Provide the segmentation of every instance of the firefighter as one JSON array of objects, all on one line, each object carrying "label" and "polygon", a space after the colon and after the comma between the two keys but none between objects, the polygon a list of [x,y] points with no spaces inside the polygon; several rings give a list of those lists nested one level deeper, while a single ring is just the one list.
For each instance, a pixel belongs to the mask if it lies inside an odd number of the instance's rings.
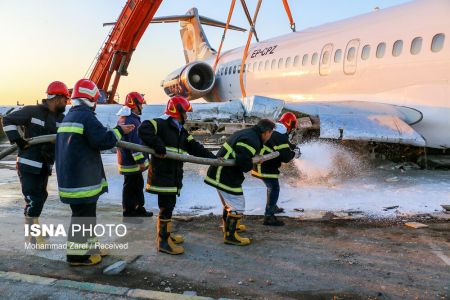
[{"label": "firefighter", "polygon": [[294,158],[298,158],[300,155],[300,149],[289,142],[289,134],[296,128],[298,123],[295,114],[288,112],[283,114],[277,123],[272,135],[267,144],[263,146],[259,153],[261,155],[267,154],[276,151],[280,153],[279,157],[259,164],[255,165],[252,171],[252,176],[262,179],[267,188],[267,200],[263,225],[274,226],[283,226],[284,222],[275,218],[275,213],[281,212],[284,210],[277,206],[277,203],[280,191],[279,178],[281,163],[287,163]]},{"label": "firefighter", "polygon": [[[119,173],[124,176],[124,180],[122,196],[123,217],[151,217],[154,213],[146,211],[144,206],[145,202],[144,195],[144,181],[142,173],[148,168],[148,155],[145,153],[119,148],[117,152]],[[126,97],[125,104],[118,113],[119,117],[118,124],[132,124],[136,127],[133,131],[123,137],[123,141],[129,142],[137,144],[142,144],[141,139],[139,138],[137,130],[141,123],[140,117],[142,113],[143,105],[145,101],[144,97],[139,92],[130,92]]]},{"label": "firefighter", "polygon": [[[17,168],[25,203],[24,213],[27,224],[37,223],[48,195],[47,190],[48,177],[51,175],[54,162],[55,147],[53,143],[48,143],[30,146],[27,143],[26,139],[56,133],[58,125],[63,118],[67,100],[69,99],[69,92],[66,85],[58,80],[49,84],[47,91],[47,98],[42,100],[42,104],[26,106],[20,110],[13,112],[3,118],[3,128],[10,142],[16,144],[19,148],[17,160]],[[37,244],[44,245],[45,241],[41,235],[31,242]],[[23,132],[23,138],[19,132],[19,127]]]},{"label": "firefighter", "polygon": [[147,192],[158,195],[158,205],[160,210],[157,222],[157,249],[162,252],[174,255],[184,253],[184,249],[180,244],[184,241],[182,236],[171,234],[172,215],[176,202],[176,197],[179,196],[182,187],[183,169],[183,162],[168,159],[164,159],[167,152],[186,154],[209,158],[216,158],[216,156],[206,149],[198,142],[193,138],[183,126],[187,118],[187,112],[192,112],[192,108],[188,100],[180,96],[174,96],[168,102],[164,115],[158,118],[144,121],[138,131],[141,138],[144,144],[155,150],[156,155],[152,155],[151,160],[146,188]]},{"label": "firefighter", "polygon": [[222,167],[210,166],[205,179],[206,183],[216,188],[223,205],[224,237],[224,243],[229,244],[243,246],[250,244],[250,239],[238,235],[238,231],[244,231],[246,227],[240,224],[245,208],[245,199],[243,193],[242,184],[244,180],[244,173],[251,171],[253,166],[252,159],[260,151],[263,146],[270,138],[275,125],[273,122],[267,119],[262,119],[254,126],[250,128],[238,131],[228,138],[228,139],[216,155],[225,159],[236,159],[236,166],[230,167]]},{"label": "firefighter", "polygon": [[102,125],[96,117],[94,112],[100,93],[95,83],[87,79],[82,79],[75,83],[72,94],[72,107],[64,118],[58,130],[56,142],[56,167],[58,183],[59,195],[62,202],[70,205],[72,212],[71,224],[68,232],[67,253],[67,260],[72,266],[83,265],[93,265],[101,262],[100,251],[95,247],[96,239],[92,232],[87,232],[71,230],[75,228],[89,228],[96,225],[96,206],[99,196],[109,190],[101,158],[100,151],[112,148],[124,135],[129,133],[134,129],[134,125],[119,125],[110,131]]}]

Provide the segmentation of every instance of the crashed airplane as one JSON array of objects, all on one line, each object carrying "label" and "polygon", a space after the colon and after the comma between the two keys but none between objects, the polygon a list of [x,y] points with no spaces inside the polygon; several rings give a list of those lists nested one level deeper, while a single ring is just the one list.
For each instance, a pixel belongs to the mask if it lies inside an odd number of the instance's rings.
[{"label": "crashed airplane", "polygon": [[244,48],[233,49],[222,54],[214,71],[213,67],[217,53],[209,44],[201,24],[223,27],[223,23],[200,16],[195,8],[188,11],[186,15],[154,18],[152,22],[180,22],[186,65],[168,75],[162,85],[168,95],[183,94],[191,99],[203,98],[210,102],[222,102],[242,98],[240,72],[242,67],[242,78],[245,94],[251,98],[243,101],[252,103],[254,108],[263,108],[270,102],[268,98],[284,101],[284,109],[320,118],[320,138],[396,143],[433,148],[450,148],[450,48],[448,44],[450,25],[450,0],[418,0],[394,7],[375,11],[363,15],[251,44],[245,64],[241,65]]},{"label": "crashed airplane", "polygon": [[[197,9],[193,8],[184,15],[153,18],[152,23],[180,22],[186,65],[170,73],[161,84],[167,95],[181,94],[193,100],[202,98],[211,103],[193,105],[197,113],[193,119],[218,119],[241,118],[245,115],[276,118],[283,109],[311,117],[320,129],[320,138],[391,143],[443,149],[450,148],[450,48],[448,44],[450,25],[450,0],[417,0],[399,6],[378,10],[362,15],[251,44],[244,65],[242,61],[244,47],[230,50],[220,55],[214,70],[217,53],[210,45],[201,25],[222,27],[226,24],[199,15]],[[97,114],[105,125],[114,126],[117,120],[118,105],[98,105]],[[155,117],[163,111],[163,106],[146,105],[143,118]],[[0,115],[9,112],[11,108],[0,108]],[[244,31],[241,27],[230,26],[229,29]]]}]

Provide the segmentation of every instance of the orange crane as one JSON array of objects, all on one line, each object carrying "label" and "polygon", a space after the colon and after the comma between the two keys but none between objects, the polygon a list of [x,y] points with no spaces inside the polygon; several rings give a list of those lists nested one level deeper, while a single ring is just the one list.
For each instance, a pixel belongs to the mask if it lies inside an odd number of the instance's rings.
[{"label": "orange crane", "polygon": [[[101,91],[101,102],[106,103],[116,103],[114,98],[121,76],[128,76],[127,70],[132,55],[147,27],[152,20],[162,1],[163,0],[127,0],[126,4],[103,45],[93,62],[94,65],[90,74],[89,79],[95,82]],[[115,76],[110,90],[108,90],[111,79],[115,72]]]}]

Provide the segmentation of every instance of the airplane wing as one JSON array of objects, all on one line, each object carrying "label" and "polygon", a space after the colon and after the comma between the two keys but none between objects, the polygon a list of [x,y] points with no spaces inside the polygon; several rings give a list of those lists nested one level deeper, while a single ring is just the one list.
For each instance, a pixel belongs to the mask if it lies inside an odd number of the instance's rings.
[{"label": "airplane wing", "polygon": [[341,102],[317,102],[285,103],[285,109],[301,113],[312,116],[318,117],[320,121],[320,138],[351,140],[370,141],[390,143],[397,143],[418,146],[426,146],[426,140],[410,126],[421,121],[423,116],[421,112],[412,108],[381,103],[375,103],[359,101],[343,101]]}]

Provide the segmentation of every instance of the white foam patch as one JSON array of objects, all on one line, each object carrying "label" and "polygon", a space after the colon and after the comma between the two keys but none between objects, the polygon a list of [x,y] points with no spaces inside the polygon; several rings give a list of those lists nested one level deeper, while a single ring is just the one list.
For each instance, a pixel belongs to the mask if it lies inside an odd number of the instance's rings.
[{"label": "white foam patch", "polygon": [[300,145],[302,153],[301,159],[293,160],[299,172],[301,177],[301,181],[310,183],[345,177],[353,177],[361,173],[366,167],[362,160],[354,153],[342,146],[327,142],[316,141]]},{"label": "white foam patch", "polygon": [[[296,162],[300,175],[292,174],[288,176],[284,169],[280,180],[281,188],[279,206],[285,208],[287,216],[319,215],[323,211],[339,212],[351,210],[361,211],[370,217],[393,217],[442,211],[441,204],[450,204],[450,172],[442,171],[411,170],[403,172],[395,168],[382,168],[373,167],[355,154],[342,147],[323,143],[313,143],[301,146],[304,155]],[[222,211],[222,206],[215,189],[203,182],[207,167],[185,164],[185,173],[181,195],[177,200],[175,213],[201,215],[212,213],[220,215]],[[266,202],[266,189],[262,181],[246,174],[246,179],[243,186],[246,200],[246,214],[263,215]],[[118,174],[115,154],[103,154],[103,158],[109,184],[109,193],[102,196],[100,201],[104,204],[109,203],[121,204],[123,177]],[[146,208],[157,212],[157,196],[145,192]],[[398,208],[384,211],[384,207],[399,206]],[[386,180],[395,176],[399,181],[391,182]]]}]

